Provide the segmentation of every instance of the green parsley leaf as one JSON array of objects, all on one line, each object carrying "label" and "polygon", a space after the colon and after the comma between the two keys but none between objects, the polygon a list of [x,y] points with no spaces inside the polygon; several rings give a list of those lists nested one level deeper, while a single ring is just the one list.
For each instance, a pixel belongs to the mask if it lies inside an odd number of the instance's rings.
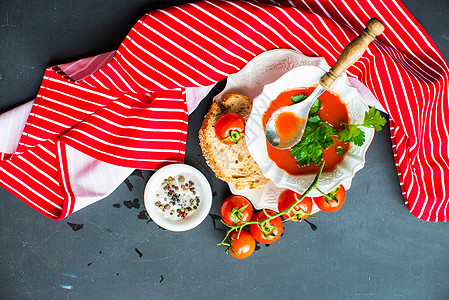
[{"label": "green parsley leaf", "polygon": [[299,95],[295,95],[291,97],[291,98],[294,103],[298,103],[301,102],[307,98],[307,96],[303,94],[297,94]]},{"label": "green parsley leaf", "polygon": [[[317,99],[312,107],[303,137],[296,145],[291,148],[291,154],[297,161],[300,166],[309,166],[312,162],[318,164],[323,158],[323,151],[335,143],[332,138],[333,135],[337,135],[340,141],[351,142],[360,147],[365,141],[365,132],[359,127],[365,127],[374,128],[376,131],[381,130],[382,126],[385,125],[386,121],[374,107],[365,113],[363,124],[348,124],[342,123],[345,127],[344,129],[338,132],[330,125],[320,119],[318,112],[322,105],[322,103]],[[336,150],[338,154],[343,155],[344,151],[341,147],[337,147]]]},{"label": "green parsley leaf", "polygon": [[382,128],[386,123],[386,119],[381,116],[379,111],[375,111],[375,107],[373,106],[369,111],[365,112],[364,122],[363,122],[362,126],[374,128],[376,131],[380,131]]},{"label": "green parsley leaf", "polygon": [[343,155],[344,153],[344,151],[342,147],[340,146],[336,147],[335,149],[338,155]]},{"label": "green parsley leaf", "polygon": [[353,124],[349,125],[345,125],[345,129],[342,130],[337,133],[338,136],[340,141],[348,142],[352,142],[356,145],[359,146],[363,145],[363,144],[365,140],[365,133],[356,125],[351,125]]},{"label": "green parsley leaf", "polygon": [[297,161],[300,166],[307,166],[311,164],[311,162],[317,164],[323,159],[323,149],[327,149],[330,145],[335,144],[331,136],[335,134],[335,130],[330,124],[323,122],[317,115],[308,119],[303,137],[296,145],[291,148],[291,154]]},{"label": "green parsley leaf", "polygon": [[[309,113],[309,117],[317,115],[322,105],[322,102],[318,99],[316,99],[311,108]],[[295,104],[303,101],[309,96],[307,96],[303,94],[299,94],[291,97],[292,100]]]},{"label": "green parsley leaf", "polygon": [[349,142],[353,142],[355,145],[360,146],[364,144],[365,138],[365,133],[359,127],[364,127],[373,128],[377,131],[381,130],[383,125],[384,126],[386,122],[385,118],[382,117],[378,111],[375,111],[375,107],[373,107],[366,112],[365,113],[364,120],[362,124],[347,124],[343,123],[345,128],[337,133],[340,141]]},{"label": "green parsley leaf", "polygon": [[322,102],[318,99],[316,99],[309,112],[309,117],[311,117],[317,115],[322,106]]}]

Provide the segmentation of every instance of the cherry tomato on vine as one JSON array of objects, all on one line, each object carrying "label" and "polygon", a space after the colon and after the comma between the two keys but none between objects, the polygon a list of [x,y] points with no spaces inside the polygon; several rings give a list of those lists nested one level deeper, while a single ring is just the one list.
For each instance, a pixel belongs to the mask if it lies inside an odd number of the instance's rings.
[{"label": "cherry tomato on vine", "polygon": [[220,210],[220,213],[222,218],[225,223],[231,226],[235,225],[239,225],[243,223],[242,221],[250,221],[253,215],[253,207],[250,201],[246,197],[236,195],[232,195],[223,200]]},{"label": "cherry tomato on vine", "polygon": [[[255,240],[259,242],[264,244],[268,244],[272,243],[278,239],[281,235],[283,231],[283,223],[281,217],[277,217],[272,219],[268,222],[261,223],[261,226],[265,229],[266,233],[256,224],[250,224],[250,231]],[[267,218],[266,212],[269,216],[276,214],[276,212],[267,209],[265,212],[262,210],[257,212],[253,215],[252,220],[253,221],[263,220]]]},{"label": "cherry tomato on vine", "polygon": [[[289,207],[299,199],[301,195],[291,190],[287,189],[280,194],[278,201],[278,208],[279,212],[283,211]],[[297,211],[301,210],[305,213],[310,214],[313,206],[313,202],[311,197],[305,197],[302,201],[295,205],[294,208]],[[299,221],[295,215],[295,213],[292,209],[289,214],[283,214],[283,217],[291,221]],[[304,220],[307,216],[303,216],[300,220]]]},{"label": "cherry tomato on vine", "polygon": [[232,256],[239,259],[243,259],[248,257],[254,252],[255,248],[255,240],[249,232],[245,230],[241,230],[239,235],[239,231],[235,230],[230,233],[228,237],[228,241],[229,245],[227,249]]},{"label": "cherry tomato on vine", "polygon": [[313,199],[315,203],[320,209],[321,210],[325,212],[334,212],[340,209],[344,203],[346,195],[346,193],[345,189],[343,185],[341,185],[331,192],[327,194],[323,195],[319,197],[314,197]]},{"label": "cherry tomato on vine", "polygon": [[217,137],[222,143],[227,144],[238,144],[243,138],[245,134],[245,122],[243,118],[237,114],[233,113],[226,113],[218,119],[215,125],[215,132]]}]

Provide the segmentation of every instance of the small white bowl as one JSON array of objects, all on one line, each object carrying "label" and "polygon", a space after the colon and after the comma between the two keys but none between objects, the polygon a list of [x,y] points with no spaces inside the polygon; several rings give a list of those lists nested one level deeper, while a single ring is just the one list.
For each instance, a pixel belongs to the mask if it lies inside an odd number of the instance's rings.
[{"label": "small white bowl", "polygon": [[[184,231],[189,230],[199,225],[207,216],[211,208],[212,200],[212,191],[209,183],[203,174],[193,167],[185,164],[172,164],[164,167],[155,172],[150,178],[146,185],[144,193],[144,201],[146,210],[153,221],[163,228],[173,231]],[[170,176],[175,179],[174,185],[181,185],[178,181],[179,176],[183,176],[185,182],[193,181],[196,194],[199,198],[200,202],[197,209],[189,212],[185,218],[178,217],[176,211],[174,215],[170,215],[170,211],[173,207],[171,209],[164,211],[155,204],[158,201],[163,199],[165,194],[161,184]],[[187,192],[188,196],[192,194]],[[183,201],[181,195],[181,202]]]},{"label": "small white bowl", "polygon": [[[313,181],[315,174],[307,175],[293,176],[278,167],[268,156],[264,129],[262,123],[262,116],[269,105],[280,93],[289,88],[302,87],[309,87],[317,84],[320,78],[324,75],[325,71],[319,67],[311,66],[300,66],[287,72],[274,82],[264,86],[262,91],[253,101],[253,108],[246,125],[246,143],[250,153],[260,167],[264,175],[275,183],[276,186],[290,189],[302,194],[310,185]],[[359,147],[352,143],[342,162],[339,163],[336,168],[328,172],[323,172],[318,182],[318,188],[322,191],[326,193],[331,191],[341,184],[344,184],[345,188],[349,189],[352,179],[357,171],[363,168],[365,161],[365,154],[374,136],[374,129],[362,128],[365,133],[365,141],[363,145]],[[342,101],[346,103],[349,113],[350,123],[362,123],[363,121],[365,112],[369,109],[361,95],[349,83],[346,77],[340,77],[332,84],[331,89],[340,96]],[[319,191],[314,190],[308,195],[315,196],[320,196]]]}]

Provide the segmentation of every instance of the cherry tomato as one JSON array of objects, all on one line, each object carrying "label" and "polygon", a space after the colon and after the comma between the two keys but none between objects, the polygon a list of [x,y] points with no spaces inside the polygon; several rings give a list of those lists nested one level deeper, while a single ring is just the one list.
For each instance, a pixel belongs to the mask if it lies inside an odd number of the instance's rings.
[{"label": "cherry tomato", "polygon": [[[297,201],[296,196],[298,199],[301,195],[291,190],[287,189],[280,194],[278,201],[278,208],[279,212],[283,211],[289,207],[295,202]],[[305,213],[310,214],[312,210],[313,205],[313,201],[311,197],[305,197],[302,201],[295,205],[294,208],[297,211],[301,210]],[[299,221],[295,215],[294,211],[292,209],[289,214],[283,214],[283,217],[291,221]],[[308,216],[305,216],[300,219],[303,220]]]},{"label": "cherry tomato", "polygon": [[234,225],[239,225],[243,223],[242,221],[250,221],[253,215],[253,207],[249,200],[243,196],[231,195],[225,199],[222,203],[220,210],[221,216],[224,222],[229,225],[233,226]]},{"label": "cherry tomato", "polygon": [[241,230],[239,235],[239,231],[235,230],[229,234],[228,239],[229,244],[228,249],[229,253],[236,258],[243,259],[248,257],[254,252],[255,248],[255,240],[249,232],[245,230]]},{"label": "cherry tomato", "polygon": [[[346,193],[345,189],[343,185],[341,185],[331,192],[325,195],[318,197],[314,197],[313,199],[315,203],[322,211],[327,212],[334,212],[340,209],[341,207],[344,203],[346,195]],[[337,200],[338,201],[333,200],[334,196]]]},{"label": "cherry tomato", "polygon": [[215,125],[215,132],[217,137],[222,143],[227,144],[236,144],[240,142],[245,134],[245,122],[243,118],[237,114],[233,113],[227,113],[219,118]]},{"label": "cherry tomato", "polygon": [[[262,226],[271,227],[271,234],[265,234],[257,224],[250,224],[250,231],[255,240],[259,242],[264,244],[268,244],[272,243],[278,239],[281,235],[283,231],[283,223],[281,217],[277,217],[267,222],[262,224]],[[258,211],[253,215],[252,220],[253,221],[263,220],[267,218],[267,216],[262,209],[262,211]],[[264,211],[269,215],[273,215],[277,213],[268,209]]]}]

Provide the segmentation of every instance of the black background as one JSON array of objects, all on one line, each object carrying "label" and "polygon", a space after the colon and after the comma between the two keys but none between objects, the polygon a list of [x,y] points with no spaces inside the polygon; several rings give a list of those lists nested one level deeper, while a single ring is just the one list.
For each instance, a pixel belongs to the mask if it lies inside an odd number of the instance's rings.
[{"label": "black background", "polygon": [[[176,299],[184,298],[197,299],[283,299],[449,299],[449,224],[424,222],[412,216],[404,206],[394,164],[387,125],[374,139],[367,153],[365,168],[357,173],[342,210],[334,214],[319,213],[313,223],[319,228],[313,232],[307,223],[286,223],[283,238],[268,247],[262,245],[250,258],[240,261],[224,253],[224,248],[215,245],[223,238],[222,226],[215,227],[210,216],[198,228],[182,233],[169,232],[136,217],[143,208],[143,190],[151,172],[133,175],[110,196],[58,222],[47,219],[4,190],[0,189],[0,241],[2,246],[0,261],[0,294],[2,299]],[[175,4],[182,1],[106,1],[96,0],[62,1],[0,1],[0,113],[8,110],[33,98],[37,93],[45,68],[116,49],[133,25],[145,12]],[[447,60],[449,56],[449,0],[405,0],[404,4],[424,26]],[[211,212],[218,215],[220,202],[230,193],[226,185],[215,177],[201,157],[197,134],[202,118],[208,109],[212,98],[224,86],[222,81],[190,117],[186,163],[195,166],[207,176],[216,194]],[[140,198],[141,209],[127,209],[122,202]],[[74,232],[66,222],[83,224],[83,229]],[[120,202],[121,208],[112,207]],[[135,247],[143,254],[140,258]]]}]

